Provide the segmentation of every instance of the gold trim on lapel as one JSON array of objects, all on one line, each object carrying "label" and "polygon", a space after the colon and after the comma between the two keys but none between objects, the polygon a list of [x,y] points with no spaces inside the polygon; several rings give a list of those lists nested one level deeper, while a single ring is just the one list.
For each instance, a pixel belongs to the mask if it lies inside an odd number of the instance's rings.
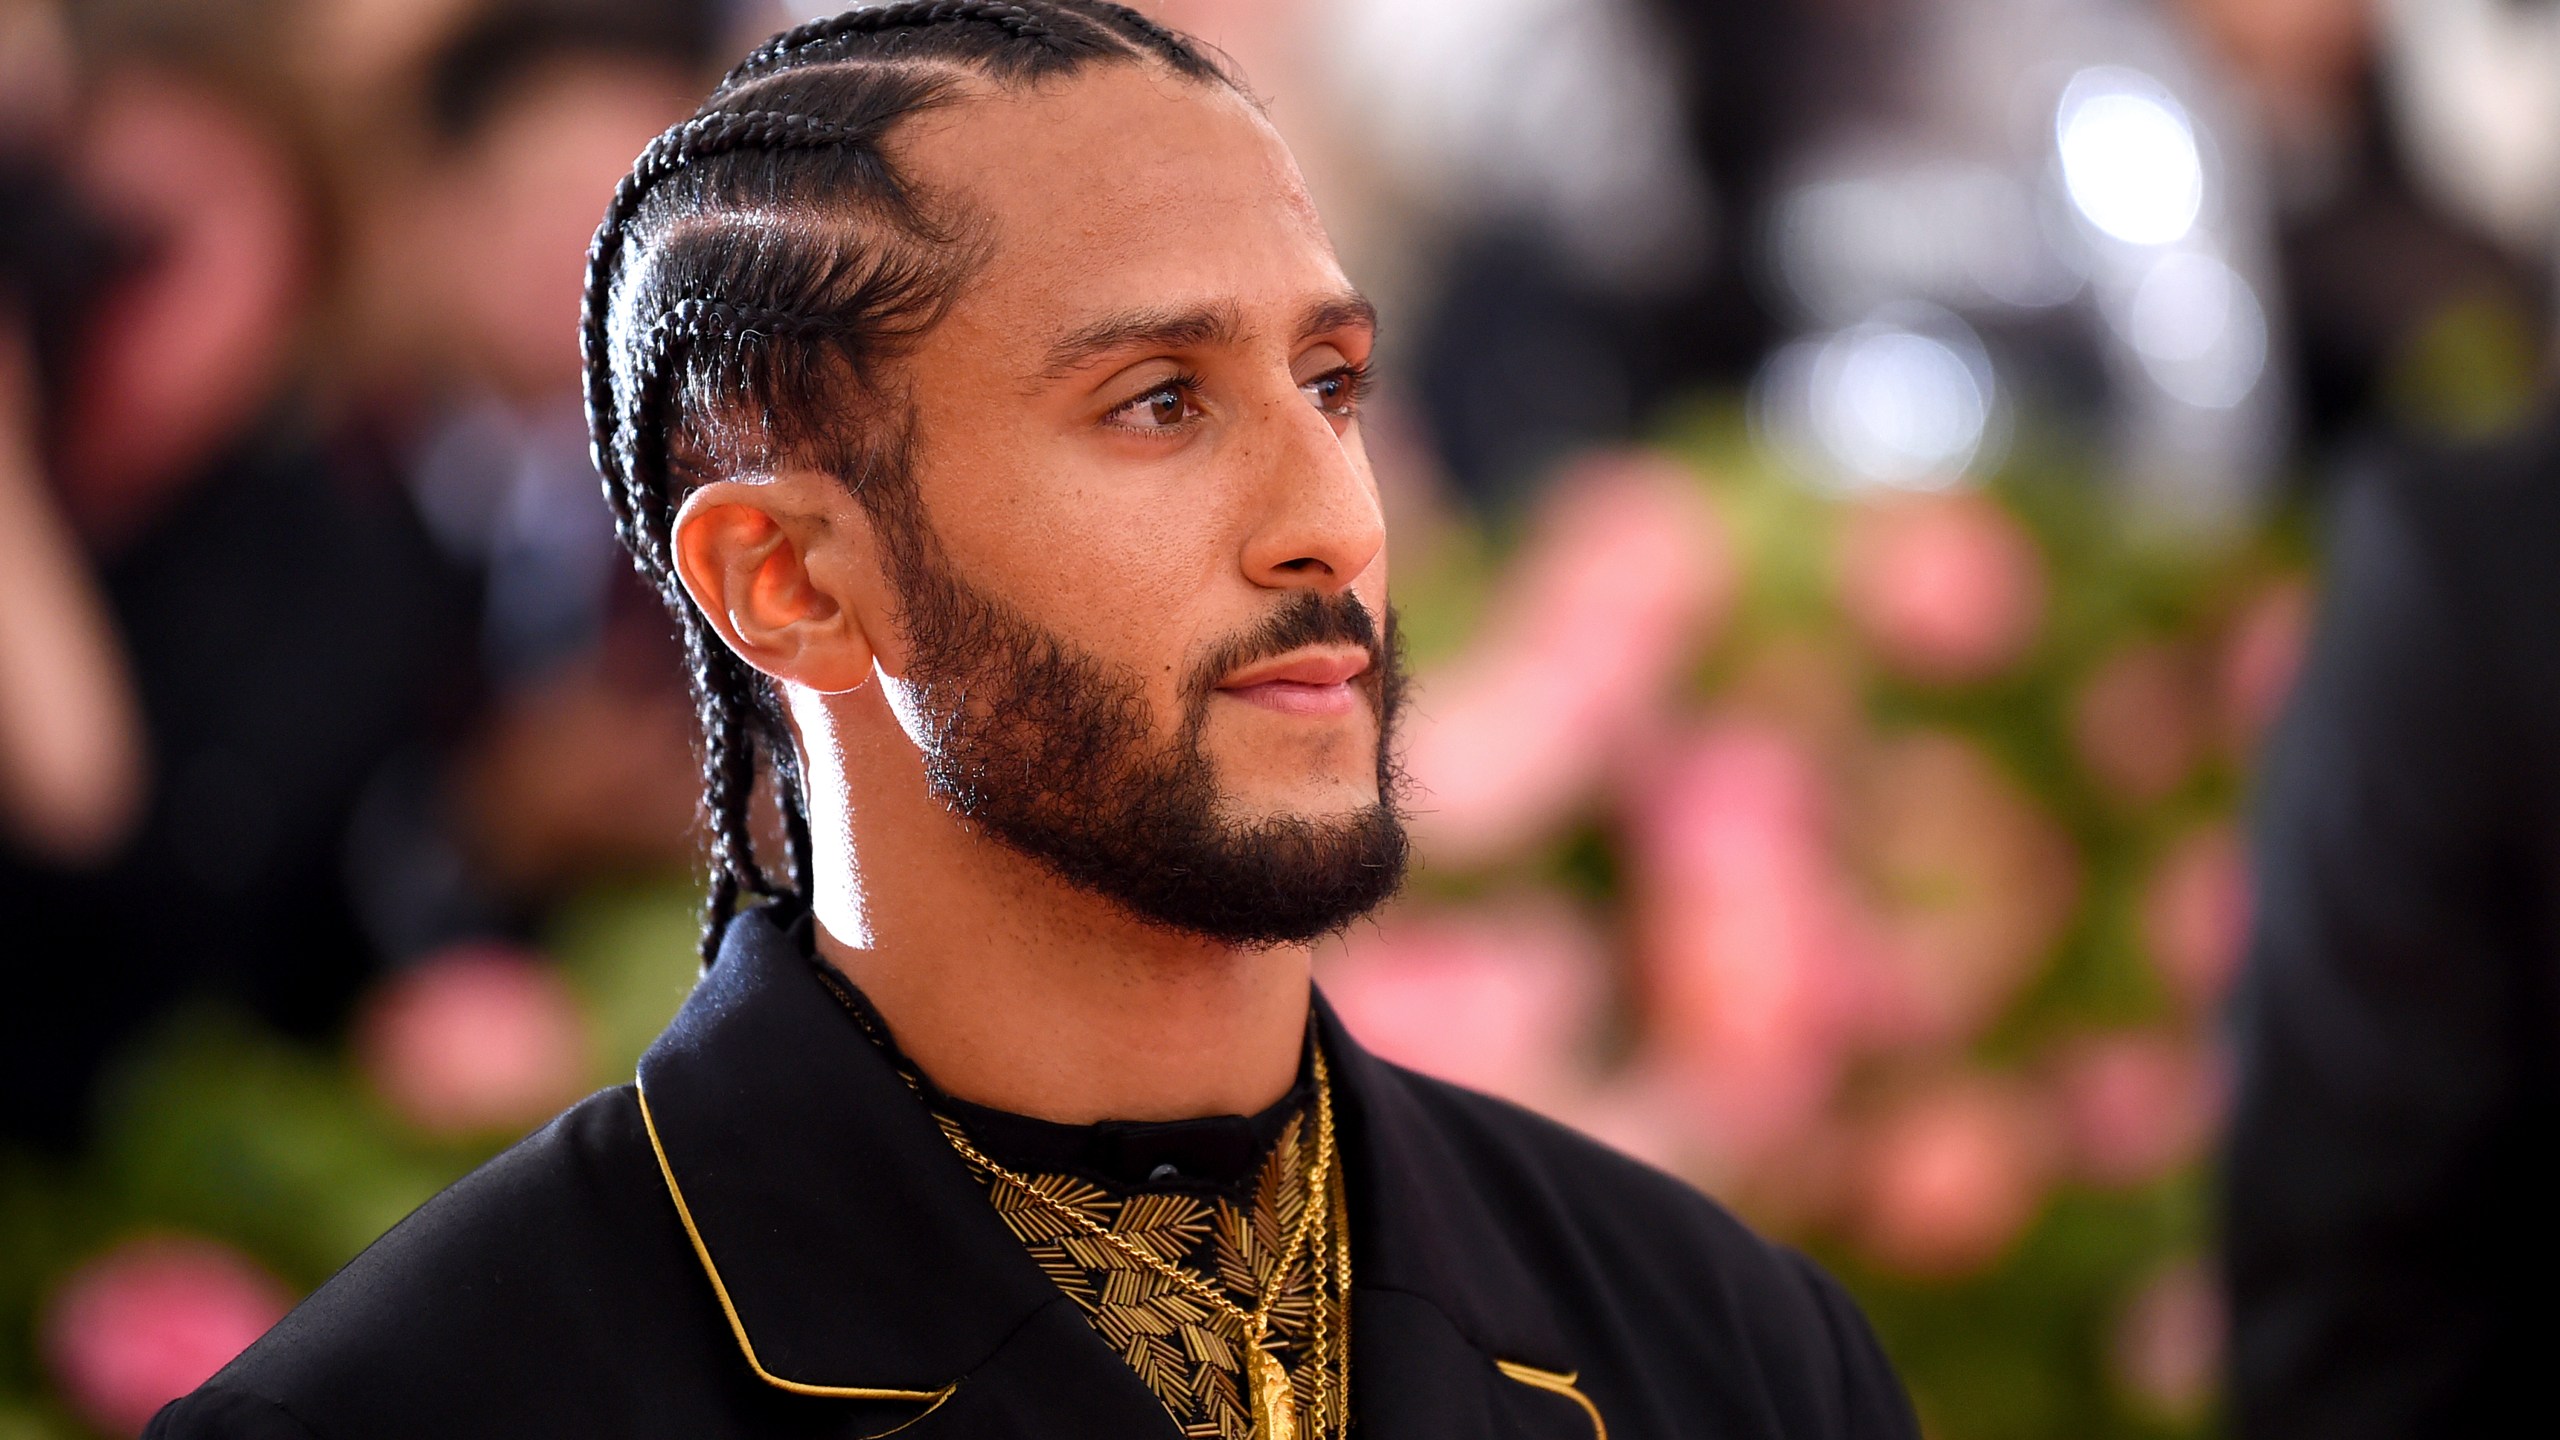
[{"label": "gold trim on lapel", "polygon": [[726,1316],[740,1350],[755,1376],[771,1386],[800,1395],[835,1398],[928,1402],[927,1409],[905,1424],[911,1424],[929,1414],[956,1391],[957,1382],[929,1391],[820,1385],[792,1380],[772,1374],[760,1362],[738,1310],[699,1231],[674,1174],[641,1087],[635,1082],[634,1091],[660,1172],[684,1230]]},{"label": "gold trim on lapel", "polygon": [[1578,1372],[1552,1372],[1510,1361],[1496,1360],[1496,1367],[1506,1377],[1528,1386],[1567,1397],[1580,1406],[1588,1415],[1594,1428],[1595,1440],[1607,1440],[1606,1425],[1596,1405],[1576,1387]]}]

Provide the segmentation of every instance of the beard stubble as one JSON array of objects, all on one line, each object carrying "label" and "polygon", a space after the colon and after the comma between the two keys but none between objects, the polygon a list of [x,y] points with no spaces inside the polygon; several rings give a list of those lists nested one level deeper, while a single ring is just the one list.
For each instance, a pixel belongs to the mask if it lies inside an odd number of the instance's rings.
[{"label": "beard stubble", "polygon": [[[1077,886],[1152,924],[1230,944],[1268,946],[1305,942],[1343,929],[1399,890],[1410,858],[1392,739],[1404,683],[1392,609],[1381,624],[1354,596],[1294,592],[1258,625],[1210,648],[1184,678],[1180,724],[1171,737],[1159,740],[1140,677],[1083,650],[958,576],[919,512],[892,518],[887,549],[902,598],[911,695],[930,789],[953,812]],[[1243,666],[1320,642],[1356,644],[1370,654],[1371,666],[1353,682],[1377,720],[1376,801],[1345,816],[1237,816],[1202,745],[1217,683]]]}]

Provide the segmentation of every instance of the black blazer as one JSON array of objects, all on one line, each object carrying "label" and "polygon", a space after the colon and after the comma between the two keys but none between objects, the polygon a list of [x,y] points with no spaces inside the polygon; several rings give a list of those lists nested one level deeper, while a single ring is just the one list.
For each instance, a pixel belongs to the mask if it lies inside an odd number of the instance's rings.
[{"label": "black blazer", "polygon": [[[601,1092],[440,1196],[379,1241],[201,1390],[164,1410],[147,1433],[156,1440],[726,1436],[1174,1437],[1169,1415],[1006,1229],[916,1098],[816,976],[801,939],[760,912],[735,921],[719,961],[641,1064],[637,1085]],[[1689,1187],[1521,1110],[1393,1067],[1362,1051],[1325,1012],[1320,1031],[1333,1065],[1354,1232],[1353,1373],[1355,1433],[1377,1440],[1497,1436],[1552,1439],[1914,1437],[1908,1405],[1862,1319],[1835,1284],[1796,1254],[1767,1245]]]},{"label": "black blazer", "polygon": [[2331,516],[2322,620],[2302,682],[2269,750],[2257,807],[2255,936],[2233,1005],[2238,1079],[2224,1180],[2223,1230],[2233,1298],[2232,1413],[2238,1435],[2303,1440],[2490,1434],[2543,1405],[2560,1258],[2547,1177],[2560,1120],[2560,414],[2488,449],[2378,452],[2343,484]]}]

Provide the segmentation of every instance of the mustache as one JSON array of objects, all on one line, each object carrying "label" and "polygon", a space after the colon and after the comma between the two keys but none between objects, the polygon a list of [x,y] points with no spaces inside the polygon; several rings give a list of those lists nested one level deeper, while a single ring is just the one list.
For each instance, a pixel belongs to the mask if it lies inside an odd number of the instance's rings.
[{"label": "mustache", "polygon": [[1254,627],[1216,644],[1193,671],[1186,683],[1186,696],[1196,703],[1206,700],[1224,678],[1240,669],[1313,645],[1344,644],[1357,646],[1369,656],[1369,668],[1352,682],[1376,695],[1387,682],[1394,663],[1394,615],[1390,609],[1383,624],[1358,598],[1347,592],[1330,598],[1302,590]]}]

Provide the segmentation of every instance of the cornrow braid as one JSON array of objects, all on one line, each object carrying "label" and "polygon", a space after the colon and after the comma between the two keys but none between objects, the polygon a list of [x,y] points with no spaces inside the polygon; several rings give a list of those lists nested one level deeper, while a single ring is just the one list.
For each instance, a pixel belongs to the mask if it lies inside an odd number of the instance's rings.
[{"label": "cornrow braid", "polygon": [[1130,6],[1103,0],[1098,0],[1090,7],[1117,22],[1122,34],[1136,39],[1157,58],[1170,64],[1178,73],[1195,80],[1220,80],[1232,86],[1236,82],[1207,57],[1197,43],[1152,19]]},{"label": "cornrow braid", "polygon": [[[591,450],[621,540],[677,620],[702,734],[702,807],[710,863],[701,955],[711,964],[728,921],[747,897],[810,896],[814,849],[802,763],[772,684],[730,649],[682,587],[671,532],[684,493],[702,476],[739,472],[784,453],[834,472],[887,530],[915,522],[905,449],[910,425],[884,368],[938,321],[983,251],[977,231],[948,198],[928,205],[892,164],[884,143],[903,120],[949,100],[967,75],[1008,87],[1101,64],[1156,64],[1200,82],[1242,89],[1193,43],[1124,6],[1095,0],[902,0],[811,22],[774,36],[733,69],[694,116],[651,142],[615,191],[589,250],[581,330]],[[761,774],[772,775],[788,859],[787,890],[759,863],[749,813]]]},{"label": "cornrow braid", "polygon": [[[696,298],[678,301],[659,314],[642,348],[640,364],[633,382],[634,400],[630,439],[618,455],[598,455],[597,464],[609,477],[619,470],[624,484],[606,488],[625,542],[644,574],[655,583],[672,582],[671,525],[675,497],[669,481],[669,423],[677,381],[688,353],[705,340],[719,339],[741,350],[759,338],[804,338],[822,333],[831,323],[825,318],[735,304],[724,300]],[[599,403],[612,405],[612,389],[609,377]]]},{"label": "cornrow braid", "polygon": [[850,10],[804,23],[766,41],[730,71],[722,82],[723,90],[796,61],[811,49],[940,25],[974,23],[996,27],[1015,39],[1054,43],[1058,36],[1042,17],[1023,5],[975,0],[906,0],[902,3]]},{"label": "cornrow braid", "polygon": [[[741,149],[780,150],[859,144],[869,138],[848,125],[787,112],[752,110],[702,114],[671,129],[652,141],[618,185],[590,247],[582,308],[581,349],[587,384],[587,404],[592,460],[607,480],[606,495],[623,542],[639,557],[644,548],[624,486],[611,483],[617,471],[613,450],[622,428],[614,412],[613,369],[607,358],[610,293],[627,224],[652,188],[683,165]],[[667,312],[670,316],[685,307],[714,303],[688,300]],[[653,331],[652,342],[664,340]]]}]

